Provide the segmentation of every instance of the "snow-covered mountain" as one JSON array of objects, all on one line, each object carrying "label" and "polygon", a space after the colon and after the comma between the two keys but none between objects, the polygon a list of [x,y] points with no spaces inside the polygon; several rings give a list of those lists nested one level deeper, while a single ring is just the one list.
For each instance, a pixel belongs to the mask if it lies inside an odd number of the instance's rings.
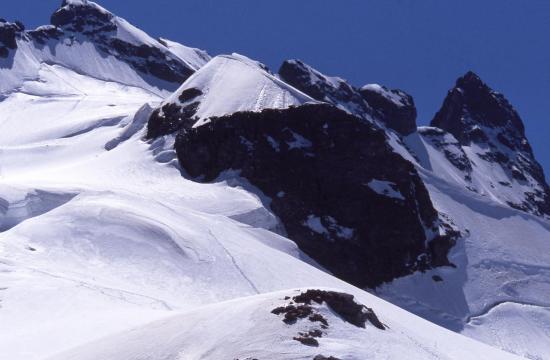
[{"label": "snow-covered mountain", "polygon": [[0,345],[2,357],[12,360],[158,359],[381,359],[475,359],[506,359],[550,357],[549,251],[548,186],[524,135],[523,124],[509,103],[472,73],[460,78],[430,127],[416,128],[416,110],[411,95],[373,84],[358,88],[339,78],[327,76],[300,61],[287,61],[275,75],[260,63],[237,54],[217,56],[164,39],[156,40],[92,1],[64,0],[49,25],[28,31],[19,23],[0,22]]},{"label": "snow-covered mountain", "polygon": [[264,109],[285,109],[292,106],[315,102],[312,98],[298,91],[269,73],[265,65],[238,54],[217,56],[200,69],[173,94],[165,100],[161,106],[154,112],[149,128],[148,136],[152,138],[162,135],[171,134],[183,128],[200,126],[208,122],[210,118],[245,111],[260,111]]},{"label": "snow-covered mountain", "polygon": [[[549,291],[549,263],[550,225],[545,211],[548,197],[548,189],[542,169],[535,159],[524,133],[524,126],[519,116],[503,95],[492,90],[471,72],[457,80],[457,84],[449,93],[430,127],[421,127],[412,133],[404,132],[384,119],[384,114],[391,113],[393,106],[366,98],[371,108],[383,116],[374,116],[376,124],[385,129],[388,141],[394,150],[415,165],[428,189],[432,201],[439,214],[460,236],[447,256],[452,266],[434,268],[395,280],[376,289],[377,294],[421,316],[446,327],[530,358],[549,358],[549,303],[546,295]],[[402,91],[388,90],[379,85],[368,85],[363,88],[381,92],[395,104],[412,104],[403,100]],[[309,71],[314,74],[311,81],[303,78],[302,83],[319,83],[319,79],[331,79],[317,71]],[[402,126],[410,127],[410,119],[393,115],[393,121],[400,121]],[[325,100],[340,106],[335,98],[326,96]],[[308,88],[300,86],[306,93]]]},{"label": "snow-covered mountain", "polygon": [[80,74],[99,79],[142,88],[159,95],[165,96],[172,92],[202,64],[209,59],[207,54],[198,50],[190,49],[171,42],[155,40],[123,19],[114,15],[95,3],[87,0],[64,0],[62,5],[51,17],[51,25],[42,26],[30,31],[25,31],[22,24],[0,23],[0,54],[2,81],[0,88],[2,92],[12,91],[22,85],[23,79],[37,78],[39,70],[46,66],[59,65],[72,70]]}]

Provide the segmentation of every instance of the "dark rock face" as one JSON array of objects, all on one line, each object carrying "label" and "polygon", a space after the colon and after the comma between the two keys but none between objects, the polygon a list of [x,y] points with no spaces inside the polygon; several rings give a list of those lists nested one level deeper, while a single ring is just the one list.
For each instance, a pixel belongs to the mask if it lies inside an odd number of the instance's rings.
[{"label": "dark rock face", "polygon": [[338,78],[329,78],[318,71],[298,60],[288,60],[284,62],[279,70],[279,75],[284,81],[308,95],[317,100],[330,103],[334,105],[339,105],[343,106],[349,111],[357,116],[364,117],[372,114],[372,110],[356,89],[343,80]]},{"label": "dark rock face", "polygon": [[80,4],[71,2],[64,0],[61,5],[61,8],[56,11],[51,17],[51,24],[57,27],[63,27],[70,31],[77,32],[94,31],[112,31],[117,29],[111,22],[114,16],[110,13],[103,10],[83,0]]},{"label": "dark rock face", "polygon": [[361,88],[360,92],[363,97],[376,111],[379,119],[389,128],[393,129],[402,135],[406,136],[416,131],[416,123],[417,111],[412,96],[400,90],[394,89],[388,89],[382,86],[372,85]]},{"label": "dark rock face", "polygon": [[18,22],[16,23],[10,23],[3,21],[5,22],[0,22],[0,57],[7,58],[11,50],[17,49],[17,37],[25,30],[22,24]]},{"label": "dark rock face", "polygon": [[[77,41],[90,40],[103,52],[128,63],[141,73],[151,75],[170,83],[181,84],[195,71],[170,52],[164,49],[160,42],[158,47],[145,44],[138,45],[128,42],[116,37],[118,24],[114,15],[94,4],[85,0],[78,2],[69,2],[65,0],[60,8],[51,16],[51,23],[62,31],[64,36]],[[35,34],[43,44],[49,38],[59,39],[60,33],[52,30],[50,34]]]},{"label": "dark rock face", "polygon": [[[427,240],[426,229],[434,230],[439,226],[438,217],[427,192],[413,165],[391,150],[382,131],[376,129],[369,123],[329,105],[319,104],[280,110],[265,110],[259,113],[244,112],[213,119],[207,124],[193,129],[185,119],[176,118],[177,127],[159,116],[152,116],[148,124],[149,134],[163,134],[172,129],[179,129],[175,146],[180,164],[191,177],[212,182],[225,171],[234,170],[272,199],[271,209],[282,221],[290,238],[296,242],[301,249],[339,277],[360,287],[374,287],[394,278],[431,267],[433,263],[447,264],[446,255],[441,255],[441,249],[452,247],[452,238],[444,236]],[[381,192],[372,185],[381,182],[393,188],[394,196]]]},{"label": "dark rock face", "polygon": [[432,126],[438,127],[447,131],[454,135],[462,144],[467,145],[472,142],[482,141],[486,139],[486,134],[478,128],[481,125],[489,128],[507,130],[501,133],[506,146],[510,146],[512,150],[531,151],[529,144],[521,141],[525,137],[523,124],[518,114],[502,94],[492,91],[474,72],[469,72],[457,80],[455,87],[449,91],[442,107],[432,121]]},{"label": "dark rock face", "polygon": [[477,145],[479,149],[487,149],[476,153],[480,160],[491,164],[501,166],[509,178],[505,181],[500,180],[495,186],[509,187],[514,182],[533,189],[525,192],[523,202],[508,202],[512,207],[539,215],[550,215],[550,189],[546,182],[543,170],[535,158],[530,145],[526,137],[523,123],[517,112],[503,95],[494,91],[488,86],[473,72],[469,72],[457,80],[455,87],[449,91],[441,109],[435,116],[431,124],[452,134],[459,142],[463,146]]},{"label": "dark rock face", "polygon": [[425,127],[418,130],[418,131],[425,140],[431,142],[434,147],[443,153],[449,162],[458,169],[465,173],[465,180],[471,180],[471,174],[473,170],[472,163],[462,148],[460,143],[446,132],[438,128],[432,127]]},{"label": "dark rock face", "polygon": [[46,45],[47,42],[51,39],[56,40],[60,40],[64,33],[61,29],[56,27],[52,25],[53,26],[45,26],[38,29],[27,32],[30,38],[35,41],[35,43],[42,45]]},{"label": "dark rock face", "polygon": [[179,99],[182,103],[181,105],[173,103],[167,103],[159,108],[154,110],[148,123],[147,134],[147,138],[154,138],[173,133],[183,128],[190,128],[196,120],[193,118],[200,103],[193,100],[202,95],[202,91],[198,89],[193,88],[184,91],[180,94]]},{"label": "dark rock face", "polygon": [[416,131],[416,119],[417,113],[412,97],[400,90],[390,90],[384,87],[378,86],[376,91],[371,87],[367,86],[359,90],[340,78],[328,77],[299,60],[286,60],[278,71],[281,79],[310,96],[319,101],[327,102],[336,106],[344,108],[352,114],[370,120],[375,119],[404,136]]}]

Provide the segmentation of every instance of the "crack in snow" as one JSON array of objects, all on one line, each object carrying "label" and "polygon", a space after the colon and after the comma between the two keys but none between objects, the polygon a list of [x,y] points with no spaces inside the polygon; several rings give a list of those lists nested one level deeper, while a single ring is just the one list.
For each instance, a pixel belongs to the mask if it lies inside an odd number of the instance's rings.
[{"label": "crack in snow", "polygon": [[260,294],[260,292],[258,289],[250,279],[239,266],[233,256],[228,250],[221,242],[213,233],[211,230],[207,230],[211,236],[220,246],[231,260],[234,266],[244,279],[245,279],[256,294]]}]

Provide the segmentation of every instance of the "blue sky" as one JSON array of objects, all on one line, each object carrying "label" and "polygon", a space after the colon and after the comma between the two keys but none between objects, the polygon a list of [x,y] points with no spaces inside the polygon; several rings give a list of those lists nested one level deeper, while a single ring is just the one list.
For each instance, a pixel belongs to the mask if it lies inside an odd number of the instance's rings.
[{"label": "blue sky", "polygon": [[[99,0],[100,4],[154,36],[161,36],[207,50],[212,54],[238,52],[261,61],[276,71],[285,58],[299,58],[328,74],[341,76],[357,86],[375,82],[402,89],[412,94],[418,107],[420,124],[427,124],[440,106],[445,95],[457,77],[471,69],[477,73],[493,88],[505,94],[526,122],[527,134],[541,163],[550,175],[550,117],[548,113],[550,88],[550,1],[546,0],[336,0],[131,0]],[[0,9],[0,15],[8,20],[21,19],[29,28],[48,23],[50,14],[62,0],[19,0],[4,1]]]}]

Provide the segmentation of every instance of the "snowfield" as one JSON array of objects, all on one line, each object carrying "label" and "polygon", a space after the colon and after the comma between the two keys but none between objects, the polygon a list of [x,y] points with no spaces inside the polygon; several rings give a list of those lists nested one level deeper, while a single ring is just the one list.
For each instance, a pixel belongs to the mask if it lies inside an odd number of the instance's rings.
[{"label": "snowfield", "polygon": [[[325,352],[348,358],[394,358],[406,351],[414,358],[464,358],[465,354],[478,358],[514,358],[438,327],[332,277],[318,268],[290,241],[263,228],[273,227],[275,220],[256,195],[224,183],[200,184],[186,180],[174,165],[156,161],[154,146],[141,140],[145,131],[143,127],[109,151],[104,146],[128,132],[146,101],[155,104],[161,100],[146,90],[84,77],[58,65],[40,72],[45,77],[25,82],[22,88],[29,91],[12,94],[0,104],[2,144],[0,148],[0,212],[2,228],[0,235],[0,348],[8,359],[43,359],[68,351],[52,358],[69,359],[219,359],[222,354],[233,357],[254,356],[287,359],[305,358]],[[314,350],[291,339],[293,330],[270,312],[285,294],[292,295],[297,287],[328,287],[355,294],[360,301],[373,308],[390,329],[382,332],[369,327],[357,333],[338,317],[330,315],[336,324],[320,342],[320,348]],[[59,84],[54,83],[52,74],[64,80]],[[255,226],[245,225],[249,219]]]},{"label": "snowfield", "polygon": [[[202,184],[187,179],[177,160],[171,135],[146,142],[147,122],[153,110],[164,104],[188,105],[180,97],[186,90],[200,90],[195,127],[207,123],[210,117],[269,108],[284,109],[316,101],[266,70],[261,64],[238,54],[210,57],[205,52],[163,39],[158,42],[117,16],[117,37],[135,45],[159,46],[197,71],[174,93],[164,80],[148,78],[120,59],[100,54],[90,41],[36,47],[29,41],[18,39],[18,49],[6,59],[0,58],[0,359],[13,360],[110,360],[329,359],[352,360],[375,359],[550,359],[550,221],[507,207],[503,200],[513,198],[515,189],[497,195],[480,174],[498,170],[482,168],[473,177],[477,192],[471,191],[461,175],[424,134],[414,133],[403,139],[388,129],[389,143],[418,168],[435,206],[463,236],[449,254],[454,267],[442,267],[401,278],[368,293],[332,276],[285,237],[285,229],[269,208],[269,199],[245,180],[223,175],[213,183]],[[327,303],[313,303],[312,311],[327,322],[304,317],[290,323],[274,311],[310,288],[353,294],[355,303],[371,309],[386,329],[379,329],[372,320],[363,327],[354,325]],[[367,184],[376,192],[403,202],[404,198],[391,182],[379,179]],[[314,215],[307,222],[313,231],[327,231]],[[87,6],[94,3],[85,0],[65,0],[65,6]],[[307,139],[295,137],[295,147],[308,147]],[[354,230],[341,226],[341,232],[350,239]],[[318,345],[299,342],[296,337],[314,339]],[[457,157],[463,154],[450,144]]]},{"label": "snowfield", "polygon": [[272,109],[281,109],[316,101],[285,83],[266,71],[263,65],[244,56],[237,54],[218,56],[214,58],[189,78],[165,103],[181,104],[180,96],[186,91],[197,89],[203,94],[188,101],[201,103],[194,116],[197,120],[194,126],[199,126],[208,122],[210,117],[226,115],[241,111],[260,111],[267,108]]}]

